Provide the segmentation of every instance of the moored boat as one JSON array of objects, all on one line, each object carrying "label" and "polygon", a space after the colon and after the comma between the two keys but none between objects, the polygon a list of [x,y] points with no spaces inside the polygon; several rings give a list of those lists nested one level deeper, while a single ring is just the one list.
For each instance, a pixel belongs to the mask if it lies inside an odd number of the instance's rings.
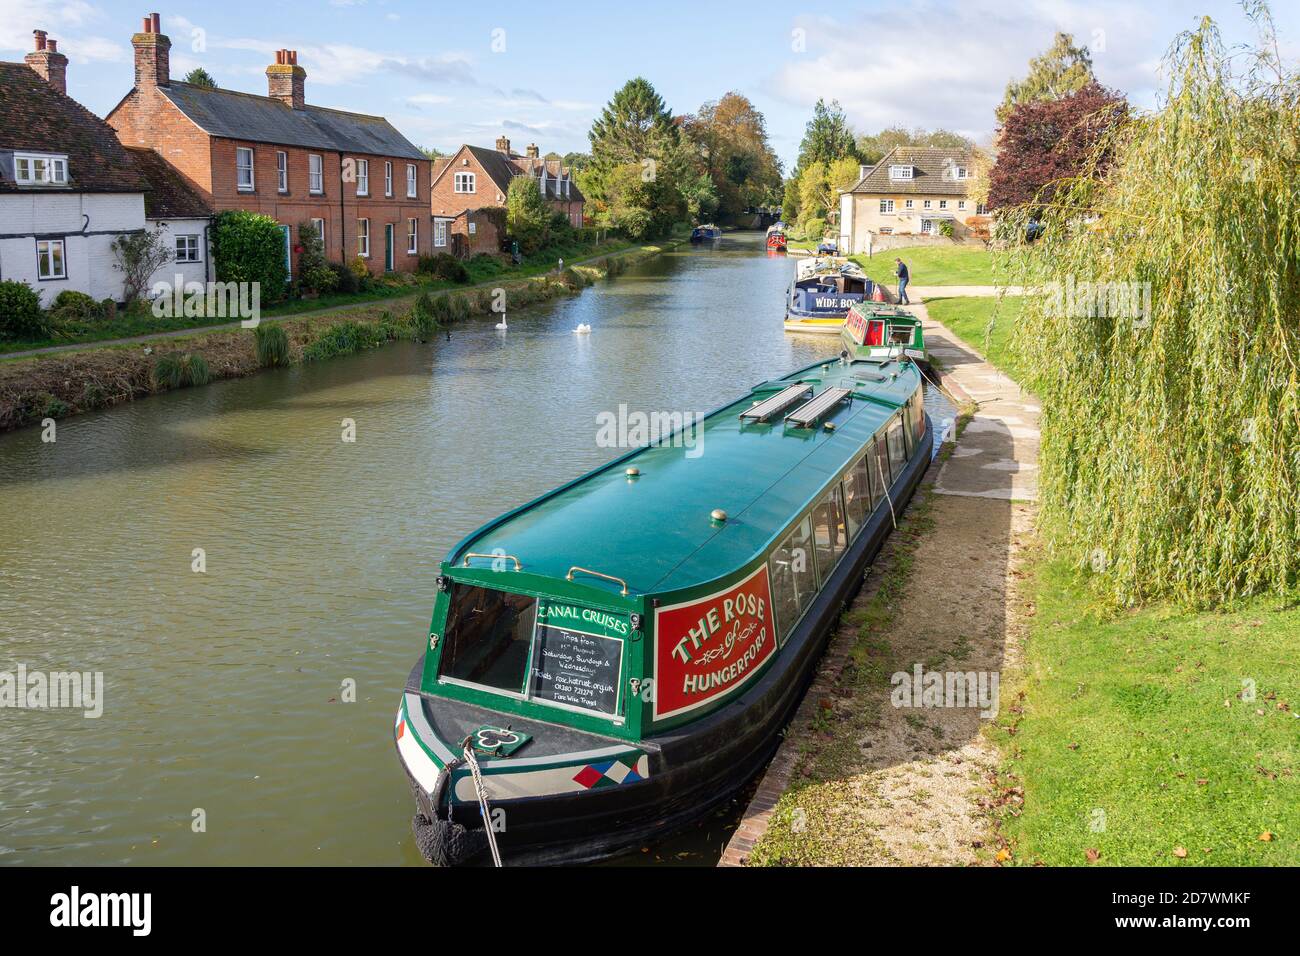
[{"label": "moored boat", "polygon": [[702,224],[695,227],[691,232],[690,239],[692,243],[715,240],[721,237],[722,233],[721,229],[717,226],[712,224]]},{"label": "moored boat", "polygon": [[455,545],[441,565],[426,649],[409,676],[394,726],[396,745],[416,797],[415,834],[421,852],[432,862],[584,862],[605,857],[671,832],[727,800],[764,765],[808,683],[826,637],[931,460],[931,430],[923,408],[920,372],[907,360],[859,361],[833,360],[766,382],[687,429],[675,431],[490,522]]},{"label": "moored boat", "polygon": [[766,246],[770,250],[784,251],[787,247],[787,237],[784,224],[779,222],[769,227],[766,234]]},{"label": "moored boat", "polygon": [[886,359],[902,356],[921,363],[928,361],[921,320],[904,308],[880,302],[865,301],[852,305],[841,332],[841,341],[850,359]]},{"label": "moored boat", "polygon": [[799,260],[796,265],[795,277],[787,291],[787,305],[784,327],[787,331],[819,332],[839,335],[849,310],[853,305],[869,298],[874,291],[875,285],[858,264],[848,259],[832,257],[818,257]]}]

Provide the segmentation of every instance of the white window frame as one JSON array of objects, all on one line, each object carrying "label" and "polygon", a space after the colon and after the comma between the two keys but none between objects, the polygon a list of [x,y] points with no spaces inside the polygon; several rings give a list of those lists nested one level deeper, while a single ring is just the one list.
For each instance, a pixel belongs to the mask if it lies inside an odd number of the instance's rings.
[{"label": "white window frame", "polygon": [[322,250],[328,249],[326,242],[326,221],[322,218],[312,218],[308,221],[317,229],[319,239],[322,245]]},{"label": "white window frame", "polygon": [[976,209],[976,215],[987,215],[987,205],[984,203],[978,203]]},{"label": "white window frame", "polygon": [[315,195],[319,195],[323,194],[323,156],[319,154],[309,154],[309,193]]},{"label": "white window frame", "polygon": [[418,169],[417,164],[407,164],[407,198],[418,198]]},{"label": "white window frame", "polygon": [[277,151],[277,184],[279,193],[286,193],[289,191],[288,184],[288,157],[286,151]]},{"label": "white window frame", "polygon": [[413,217],[407,219],[408,231],[408,238],[407,255],[418,255],[418,218]]},{"label": "white window frame", "polygon": [[357,185],[356,196],[369,196],[369,164],[367,159],[359,159],[356,161],[357,173]]},{"label": "white window frame", "polygon": [[385,161],[385,197],[390,198],[393,196],[393,165],[391,161]]},{"label": "white window frame", "polygon": [[[68,157],[62,154],[20,153],[16,152],[14,156],[15,180],[18,185],[66,185],[68,180]],[[21,171],[25,165],[27,170],[25,174]]]},{"label": "white window frame", "polygon": [[914,200],[910,199],[906,199],[904,202],[905,209],[909,210],[914,208]]},{"label": "white window frame", "polygon": [[362,258],[370,259],[370,220],[367,218],[360,218],[357,220],[358,226],[358,250],[357,255]]},{"label": "white window frame", "polygon": [[[37,267],[37,275],[38,281],[51,281],[64,280],[68,279],[67,270],[66,243],[64,239],[49,239],[36,241]],[[52,269],[55,261],[54,250],[57,246],[60,272],[56,274],[52,271],[48,274],[43,274],[42,264],[42,247],[45,247],[45,252]]]},{"label": "white window frame", "polygon": [[966,210],[966,200],[958,200],[957,206],[958,210]]},{"label": "white window frame", "polygon": [[[249,147],[236,147],[236,178],[237,192],[255,192],[255,156],[254,149]],[[246,185],[241,181],[242,175],[246,170],[248,177],[248,181]],[[240,162],[247,155],[247,165]]]},{"label": "white window frame", "polygon": [[958,181],[963,181],[969,178],[968,167],[964,165],[954,165],[952,168],[952,179]]},{"label": "white window frame", "polygon": [[943,210],[947,208],[947,199],[939,199],[939,209]]},{"label": "white window frame", "polygon": [[879,201],[880,205],[880,214],[890,214],[895,212],[895,204],[893,199],[882,199]]},{"label": "white window frame", "polygon": [[914,167],[911,165],[891,165],[889,168],[889,178],[896,181],[903,180],[912,180],[914,177]]},{"label": "white window frame", "polygon": [[932,208],[932,200],[926,198],[923,202],[923,209],[927,209],[927,210]]},{"label": "white window frame", "polygon": [[476,192],[476,173],[470,172],[456,172],[454,176],[454,193],[472,194]]},{"label": "white window frame", "polygon": [[[179,263],[196,263],[202,261],[200,254],[200,236],[196,234],[176,234],[174,238],[174,253],[175,261]],[[184,255],[182,255],[182,243],[184,247]]]},{"label": "white window frame", "polygon": [[446,247],[447,243],[447,220],[434,219],[434,246],[438,248]]}]

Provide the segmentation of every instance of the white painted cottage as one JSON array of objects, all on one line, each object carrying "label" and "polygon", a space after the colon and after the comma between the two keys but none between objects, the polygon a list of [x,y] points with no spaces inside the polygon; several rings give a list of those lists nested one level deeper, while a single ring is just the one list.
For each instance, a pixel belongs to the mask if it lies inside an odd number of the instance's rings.
[{"label": "white painted cottage", "polygon": [[[43,31],[35,31],[36,49],[21,63],[0,62],[0,280],[22,280],[40,293],[42,306],[49,307],[62,290],[82,291],[97,300],[123,298],[123,277],[111,245],[118,236],[153,228],[163,229],[175,260],[157,271],[152,281],[170,281],[178,271],[190,282],[207,279],[209,213],[199,198],[170,175],[160,180],[153,163],[132,157],[108,124],[66,95],[67,59]],[[154,208],[146,216],[146,195]]]}]

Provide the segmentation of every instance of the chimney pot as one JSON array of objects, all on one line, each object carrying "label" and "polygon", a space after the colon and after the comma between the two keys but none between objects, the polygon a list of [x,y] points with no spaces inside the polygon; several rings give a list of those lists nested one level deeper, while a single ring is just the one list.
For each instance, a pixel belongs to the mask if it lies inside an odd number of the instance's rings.
[{"label": "chimney pot", "polygon": [[66,72],[68,59],[57,51],[57,41],[48,38],[47,32],[42,30],[34,30],[35,50],[25,56],[24,62],[46,82],[61,93],[66,93]]},{"label": "chimney pot", "polygon": [[152,32],[156,34],[161,34],[160,21],[160,14],[157,12],[152,12],[150,16]]},{"label": "chimney pot", "polygon": [[170,82],[169,69],[170,39],[161,33],[160,15],[156,12],[143,17],[143,30],[132,38],[134,53],[135,85],[137,89],[168,86]]},{"label": "chimney pot", "polygon": [[35,49],[37,52],[45,50],[47,46],[47,42],[46,41],[47,35],[46,31],[40,30],[34,30],[33,33],[35,40]]},{"label": "chimney pot", "polygon": [[53,39],[49,39],[47,43],[47,48],[50,53],[57,53],[57,40]]}]

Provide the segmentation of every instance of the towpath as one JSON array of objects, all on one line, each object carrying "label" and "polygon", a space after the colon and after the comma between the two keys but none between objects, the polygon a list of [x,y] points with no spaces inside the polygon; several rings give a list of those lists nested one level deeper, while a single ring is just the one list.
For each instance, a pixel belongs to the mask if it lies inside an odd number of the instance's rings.
[{"label": "towpath", "polygon": [[[892,706],[895,676],[936,671],[983,674],[987,685],[1014,661],[1026,613],[1015,592],[1022,543],[1030,537],[1036,494],[1039,411],[1036,400],[937,322],[932,321],[923,305],[912,308],[923,319],[927,344],[942,368],[943,385],[973,413],[953,448],[933,466],[832,640],[814,683],[718,865],[967,865],[995,863],[999,847],[991,809],[997,796],[992,782],[1000,758],[978,708]],[[1015,702],[999,701],[1003,712]]]}]

